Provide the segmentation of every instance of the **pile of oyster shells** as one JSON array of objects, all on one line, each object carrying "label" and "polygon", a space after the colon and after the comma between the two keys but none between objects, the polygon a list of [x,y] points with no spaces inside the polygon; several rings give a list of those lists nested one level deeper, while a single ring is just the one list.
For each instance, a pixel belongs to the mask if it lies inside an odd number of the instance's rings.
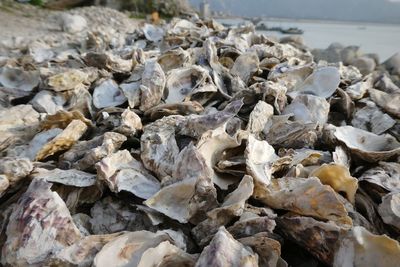
[{"label": "pile of oyster shells", "polygon": [[174,18],[169,24],[158,26],[147,24],[123,34],[109,35],[90,31],[82,38],[71,39],[67,48],[13,49],[1,58],[0,89],[0,228],[1,264],[8,266],[323,266],[397,266],[400,261],[400,135],[400,90],[397,83],[400,70],[400,55],[396,55],[368,75],[362,75],[356,67],[339,63],[316,62],[308,49],[291,38],[281,43],[255,32],[252,23],[227,29],[215,21],[202,21],[195,16],[182,19]]}]

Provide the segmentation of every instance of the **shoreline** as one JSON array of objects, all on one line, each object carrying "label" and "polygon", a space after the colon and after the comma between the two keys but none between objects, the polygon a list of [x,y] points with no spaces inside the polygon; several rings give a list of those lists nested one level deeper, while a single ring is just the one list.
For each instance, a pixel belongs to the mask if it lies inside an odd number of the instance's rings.
[{"label": "shoreline", "polygon": [[[393,23],[375,22],[353,21],[328,20],[316,19],[297,19],[293,18],[275,17],[270,17],[266,18],[262,18],[262,21],[276,21],[295,22],[310,23],[331,24],[341,24],[350,25],[348,24],[357,25],[369,25],[380,26],[378,25],[385,26],[395,26],[400,27],[400,23]],[[250,19],[246,17],[234,16],[224,17],[218,16],[214,16],[213,19],[221,20],[222,19],[235,19],[250,20]]]}]

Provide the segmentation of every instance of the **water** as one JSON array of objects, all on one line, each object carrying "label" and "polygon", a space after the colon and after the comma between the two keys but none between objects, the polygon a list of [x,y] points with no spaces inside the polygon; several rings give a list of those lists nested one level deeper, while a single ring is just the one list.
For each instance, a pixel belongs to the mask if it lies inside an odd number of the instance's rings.
[{"label": "water", "polygon": [[[327,48],[331,43],[338,42],[344,45],[358,45],[364,53],[375,53],[379,55],[382,62],[394,54],[400,51],[400,25],[381,24],[337,22],[306,21],[286,20],[268,20],[263,22],[269,27],[280,27],[284,28],[297,27],[305,31],[303,37],[308,47],[315,48]],[[220,22],[236,25],[243,20],[237,19],[221,19]],[[281,37],[285,35],[278,32],[266,32],[260,31],[267,35]]]}]

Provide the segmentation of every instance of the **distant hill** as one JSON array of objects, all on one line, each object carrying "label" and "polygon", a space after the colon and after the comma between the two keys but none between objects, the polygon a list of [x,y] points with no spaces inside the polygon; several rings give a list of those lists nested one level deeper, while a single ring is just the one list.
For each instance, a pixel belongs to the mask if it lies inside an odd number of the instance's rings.
[{"label": "distant hill", "polygon": [[[212,10],[221,11],[235,15],[244,16],[265,16],[289,18],[302,19],[319,19],[330,20],[353,21],[375,22],[388,23],[400,23],[400,2],[396,1],[382,0],[209,0]],[[197,8],[202,0],[190,0],[191,4]]]}]

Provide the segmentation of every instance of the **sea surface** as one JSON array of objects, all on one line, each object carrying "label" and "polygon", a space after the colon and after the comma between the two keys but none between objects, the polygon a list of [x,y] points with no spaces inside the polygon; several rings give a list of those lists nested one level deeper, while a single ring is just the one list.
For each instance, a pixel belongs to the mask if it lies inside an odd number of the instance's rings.
[{"label": "sea surface", "polygon": [[[385,60],[394,54],[400,51],[400,25],[344,22],[312,21],[285,20],[280,19],[278,20],[267,20],[261,21],[269,27],[280,27],[284,28],[297,27],[304,31],[303,37],[307,46],[311,48],[326,48],[332,43],[337,42],[346,46],[351,45],[358,45],[363,53],[375,53],[379,55],[381,61]],[[244,21],[240,19],[218,19],[219,22],[235,25]],[[281,37],[286,35],[278,32],[271,32],[259,31],[264,33],[268,36],[274,36]]]}]

